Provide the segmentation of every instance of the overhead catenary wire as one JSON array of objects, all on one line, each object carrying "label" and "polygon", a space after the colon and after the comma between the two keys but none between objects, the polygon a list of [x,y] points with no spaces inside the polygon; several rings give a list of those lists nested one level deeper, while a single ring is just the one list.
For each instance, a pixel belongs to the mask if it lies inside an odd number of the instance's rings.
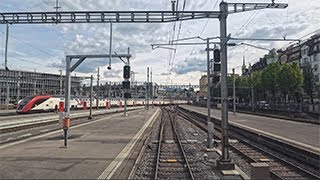
[{"label": "overhead catenary wire", "polygon": [[[289,8],[287,8],[286,11],[286,15],[285,24],[284,31],[285,37],[287,35],[287,31],[288,21],[289,12]],[[288,4],[290,4],[290,0],[288,0]]]},{"label": "overhead catenary wire", "polygon": [[247,20],[238,30],[235,34],[234,36],[236,36],[240,34],[240,32],[241,34],[243,30],[249,26],[250,23],[251,25],[251,23],[260,11],[256,11],[253,13],[252,14]]},{"label": "overhead catenary wire", "polygon": [[[179,39],[182,25],[182,21],[180,21],[178,31],[176,40],[177,39]],[[182,16],[185,9],[186,5],[186,0],[184,0],[183,5],[182,12]],[[174,64],[175,57],[176,53],[176,51],[174,51],[174,55],[172,59],[171,66]],[[176,44],[175,49],[177,49],[178,48]],[[177,8],[178,6],[178,2],[180,1],[177,1]]]},{"label": "overhead catenary wire", "polygon": [[[18,42],[22,43],[36,50],[38,50],[38,51],[43,53],[47,55],[53,56],[54,55],[37,47],[33,45],[32,44],[22,40],[15,37],[10,34],[9,33],[9,37],[14,39]],[[5,34],[5,32],[1,31],[1,33]]]},{"label": "overhead catenary wire", "polygon": [[[173,27],[171,33],[171,39],[169,36],[169,45],[174,38],[175,38],[176,24],[178,22],[174,21],[176,22],[172,22]],[[173,14],[175,10],[179,10],[175,8],[179,7],[177,6],[179,5],[174,6],[176,2],[177,1],[173,0],[171,1],[172,5],[172,8]],[[169,70],[171,69],[171,65],[172,57],[176,54],[172,55],[174,54],[171,52],[170,53],[170,58],[168,59],[169,63],[168,62],[169,66]]]},{"label": "overhead catenary wire", "polygon": [[[320,29],[316,29],[318,30],[315,30],[305,35],[304,35],[297,39],[302,40],[307,37],[314,34],[319,33],[320,33]],[[294,42],[290,42],[280,47],[279,49],[281,49],[285,47],[294,44],[292,43],[298,44],[300,43]]]},{"label": "overhead catenary wire", "polygon": [[[204,32],[209,22],[209,19],[207,19],[199,35],[199,37],[202,36],[202,35]],[[192,48],[192,49],[188,55],[185,59],[185,61],[189,60],[187,59],[190,58],[193,53],[195,49],[196,45],[195,44]],[[214,4],[214,1],[215,0],[212,0],[213,6],[212,5],[212,10],[214,10],[220,1],[221,3],[221,0],[216,0]],[[171,81],[175,79],[177,76],[173,77],[175,78],[170,77],[170,79]],[[169,75],[172,76],[172,75],[173,74]]]},{"label": "overhead catenary wire", "polygon": [[[9,57],[11,58],[22,61],[29,62],[33,64],[40,65],[38,66],[47,67],[43,65],[44,64],[39,63],[29,60],[19,57]],[[5,54],[1,52],[1,55],[3,55]]]},{"label": "overhead catenary wire", "polygon": [[[285,29],[283,28],[284,29],[280,29],[281,27],[277,28],[275,28],[284,39],[286,38]],[[277,26],[277,22],[276,24],[267,13],[265,10],[262,10],[266,16],[270,21],[273,25],[274,26],[276,27]]]},{"label": "overhead catenary wire", "polygon": [[[209,19],[207,19],[205,23],[203,28],[200,33],[199,36],[203,36],[202,35],[206,28],[209,22]],[[190,59],[190,57],[193,53],[195,49],[196,46],[194,45],[188,56],[185,58],[185,62],[189,57]],[[212,10],[216,9],[214,8],[219,4],[217,3],[221,0],[217,0],[213,6]]]}]

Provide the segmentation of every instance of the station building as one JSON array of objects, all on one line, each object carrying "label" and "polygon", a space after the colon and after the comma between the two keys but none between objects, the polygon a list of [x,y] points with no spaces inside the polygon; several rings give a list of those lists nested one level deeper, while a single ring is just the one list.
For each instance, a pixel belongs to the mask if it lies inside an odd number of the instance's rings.
[{"label": "station building", "polygon": [[[0,106],[6,105],[8,100],[8,104],[16,104],[21,99],[27,96],[30,96],[38,94],[43,94],[60,95],[60,83],[62,86],[62,94],[64,94],[65,80],[65,76],[61,76],[60,74],[54,74],[34,72],[27,71],[11,70],[0,69]],[[79,95],[81,88],[81,82],[84,78],[73,76],[71,79],[71,95]]]}]

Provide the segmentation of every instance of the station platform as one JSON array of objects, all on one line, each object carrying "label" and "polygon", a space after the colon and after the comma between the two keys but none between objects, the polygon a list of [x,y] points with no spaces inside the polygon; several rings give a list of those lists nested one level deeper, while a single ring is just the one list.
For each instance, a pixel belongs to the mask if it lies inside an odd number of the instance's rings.
[{"label": "station platform", "polygon": [[110,178],[125,164],[124,160],[128,158],[133,148],[146,129],[149,128],[158,115],[160,110],[157,107],[149,110],[137,110],[129,112],[126,117],[121,113],[107,115],[94,121],[71,127],[69,131],[70,135],[68,142],[68,147],[63,146],[62,130],[56,131],[46,134],[7,144],[0,146],[0,179],[103,179]]},{"label": "station platform", "polygon": [[[260,133],[277,138],[285,141],[316,152],[320,154],[320,125],[298,122],[280,119],[240,113],[233,114],[233,112],[229,112],[228,116],[229,118],[229,123],[242,127],[253,130]],[[188,105],[180,105],[180,107],[184,108],[191,111],[207,115],[207,108]],[[221,119],[221,110],[215,109],[211,109],[211,118]]]},{"label": "station platform", "polygon": [[[59,113],[50,112],[48,113],[41,113],[27,114],[23,114],[11,116],[6,116],[0,117],[0,131],[4,128],[13,127],[23,125],[32,124],[36,122],[44,122],[55,121],[59,119]],[[116,107],[118,108],[104,109],[96,109],[92,110],[92,114],[95,115],[99,115],[108,113],[112,113],[120,111],[123,111],[124,108],[120,108]],[[70,118],[76,118],[80,117],[89,116],[89,110],[78,110],[76,111],[70,111]],[[145,107],[141,106],[137,106],[135,107],[130,107],[126,108],[130,111],[131,110],[138,109],[142,109]]]},{"label": "station platform", "polygon": [[16,114],[16,110],[14,109],[6,109],[8,110],[4,109],[0,109],[0,117],[3,116],[12,115]]}]

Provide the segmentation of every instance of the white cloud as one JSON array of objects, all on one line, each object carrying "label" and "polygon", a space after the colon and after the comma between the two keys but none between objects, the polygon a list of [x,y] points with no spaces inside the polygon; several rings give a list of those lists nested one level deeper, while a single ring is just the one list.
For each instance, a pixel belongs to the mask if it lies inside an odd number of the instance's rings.
[{"label": "white cloud", "polygon": [[[160,83],[170,82],[183,84],[187,83],[198,84],[199,72],[206,70],[206,53],[202,52],[206,46],[178,46],[171,72],[168,63],[168,58],[172,51],[163,49],[151,50],[150,43],[167,43],[169,35],[172,31],[174,22],[165,24],[114,24],[113,51],[120,53],[126,53],[129,46],[133,55],[131,62],[133,71],[140,73],[135,76],[138,81],[145,81],[146,67],[149,66],[153,68],[154,80]],[[263,38],[281,38],[284,34],[288,38],[298,38],[319,28],[320,20],[320,5],[317,0],[294,1],[290,0],[279,0],[275,2],[290,2],[288,10],[265,10],[258,12],[248,12],[228,16],[228,33],[240,37]],[[33,36],[28,38],[23,36],[32,30],[20,28],[13,35],[25,40],[47,51],[53,52],[57,55],[47,61],[43,61],[44,66],[50,66],[54,73],[65,65],[64,58],[66,54],[105,54],[109,52],[109,24],[60,24],[56,25],[47,25],[33,26]],[[115,1],[99,0],[60,0],[61,11],[74,10],[171,10],[170,0],[155,1],[151,0],[119,0]],[[113,71],[106,71],[107,60],[103,59],[87,60],[77,69],[77,73],[86,75],[95,72],[96,68],[100,66],[104,81],[115,80],[120,81],[123,63],[117,59],[113,59]],[[43,0],[39,1],[29,0],[22,1],[18,0],[3,0],[6,6],[0,6],[7,11],[53,11],[54,0]],[[267,52],[248,47],[240,47],[229,48],[229,69],[241,66],[243,54],[248,61],[262,55]],[[207,20],[199,20],[182,22],[180,38],[194,36],[199,36]],[[194,1],[188,0],[186,10],[211,10],[216,1],[208,1],[204,0]],[[201,37],[208,37],[219,36],[219,23],[218,19],[211,19]],[[250,43],[268,48],[279,48],[288,43],[270,42],[250,42]],[[28,59],[40,60],[44,54],[38,56],[33,52]],[[254,17],[244,28],[240,28],[248,22],[249,17]],[[15,48],[22,49],[23,44],[16,44]],[[50,28],[52,32],[46,38],[45,34]],[[28,56],[29,50],[20,51]],[[240,2],[237,0],[230,0],[227,2]],[[260,2],[270,2],[270,0],[264,0]],[[48,38],[48,43],[42,40]],[[176,25],[177,30],[179,26],[179,21]],[[36,40],[41,39],[42,44]],[[253,2],[248,0],[242,2]],[[238,67],[237,72],[241,72]],[[180,9],[183,1],[181,0]],[[35,36],[38,32],[39,37]]]}]

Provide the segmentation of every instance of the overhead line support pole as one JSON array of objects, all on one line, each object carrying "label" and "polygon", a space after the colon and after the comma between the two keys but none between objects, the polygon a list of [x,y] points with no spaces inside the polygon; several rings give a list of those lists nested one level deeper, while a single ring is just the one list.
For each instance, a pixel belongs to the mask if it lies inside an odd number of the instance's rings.
[{"label": "overhead line support pole", "polygon": [[222,130],[222,153],[221,162],[230,162],[229,152],[228,131],[228,101],[227,97],[228,93],[227,82],[227,47],[226,45],[228,40],[227,39],[227,22],[228,8],[228,4],[225,2],[221,2],[220,5],[220,18],[219,16],[220,24],[220,33],[221,61],[221,96],[222,104],[221,115],[222,115],[221,119],[222,125],[221,124]]},{"label": "overhead line support pole", "polygon": [[147,67],[147,78],[146,93],[146,109],[149,110],[149,67]]},{"label": "overhead line support pole", "polygon": [[67,147],[68,131],[68,129],[70,125],[70,100],[71,82],[71,73],[70,69],[71,67],[71,63],[72,59],[71,58],[67,56],[66,59],[66,80],[65,103],[65,116],[63,120],[63,124],[64,138],[64,146]]},{"label": "overhead line support pole", "polygon": [[9,25],[7,22],[6,27],[6,37],[5,52],[5,69],[8,70],[7,63],[8,49],[9,34]]},{"label": "overhead line support pole", "polygon": [[99,95],[100,91],[99,93],[100,89],[99,82],[100,78],[100,74],[99,69],[98,67],[97,72],[98,70],[97,75],[97,92],[96,97],[97,95],[96,100],[96,109],[99,109]]},{"label": "overhead line support pole", "polygon": [[93,93],[93,75],[91,75],[90,80],[90,110],[88,119],[93,119],[92,113],[92,109],[93,97],[92,99]]},{"label": "overhead line support pole", "polygon": [[207,49],[206,47],[207,55],[207,124],[208,128],[207,141],[207,148],[210,149],[212,148],[212,137],[213,123],[211,121],[211,117],[210,113],[211,109],[211,88],[210,71],[210,50],[209,39],[206,39],[207,43]]},{"label": "overhead line support pole", "polygon": [[62,87],[62,70],[59,70],[60,74],[60,82],[59,86],[60,88],[60,92],[59,93],[61,97],[62,95],[62,90],[63,92]]},{"label": "overhead line support pole", "polygon": [[[87,58],[109,58],[110,56],[112,57],[125,58],[129,59],[132,56],[129,54],[102,54],[98,55],[67,55],[66,58],[66,77],[65,83],[66,81],[65,92],[65,116],[63,120],[64,140],[64,145],[66,148],[67,144],[68,134],[68,129],[70,126],[70,106],[71,78],[71,72],[72,72]],[[72,67],[71,65],[72,59],[78,59],[78,60]]]},{"label": "overhead line support pole", "polygon": [[236,99],[235,84],[235,69],[234,68],[232,69],[233,75],[233,113],[235,116],[236,112]]}]

